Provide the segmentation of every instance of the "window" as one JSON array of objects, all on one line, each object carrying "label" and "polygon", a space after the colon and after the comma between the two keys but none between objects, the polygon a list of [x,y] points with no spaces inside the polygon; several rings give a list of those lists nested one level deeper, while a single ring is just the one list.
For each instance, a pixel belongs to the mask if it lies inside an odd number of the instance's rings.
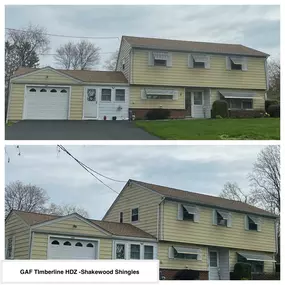
[{"label": "window", "polygon": [[131,243],[130,252],[130,259],[140,259],[140,245],[132,244]]},{"label": "window", "polygon": [[227,56],[226,59],[226,66],[227,70],[238,70],[247,71],[247,59],[246,57],[236,56]]},{"label": "window", "polygon": [[217,257],[218,253],[215,251],[210,251],[210,267],[218,267],[218,255]]},{"label": "window", "polygon": [[217,210],[217,225],[223,226],[227,226],[227,219],[225,219]]},{"label": "window", "polygon": [[174,249],[174,258],[180,259],[184,259],[197,260],[197,254],[186,253],[182,253],[176,252],[178,251]]},{"label": "window", "polygon": [[51,244],[54,245],[59,245],[60,244],[59,241],[55,240],[54,241],[53,240]]},{"label": "window", "polygon": [[45,89],[41,89],[40,92],[47,92],[47,90]]},{"label": "window", "polygon": [[120,223],[123,223],[123,212],[120,212]]},{"label": "window", "polygon": [[131,221],[134,222],[139,220],[139,217],[138,208],[135,208],[131,210]]},{"label": "window", "polygon": [[185,206],[182,205],[183,211],[183,220],[187,220],[194,221],[194,215],[193,213],[189,213],[185,207]]},{"label": "window", "polygon": [[85,246],[88,247],[93,248],[94,247],[92,243],[89,243]]},{"label": "window", "polygon": [[147,95],[147,99],[168,99],[172,100],[173,99],[173,95]]},{"label": "window", "polygon": [[247,263],[251,264],[251,272],[254,273],[263,273],[264,269],[264,261],[260,261],[248,260],[244,257],[241,255],[237,253],[237,262],[240,262]]},{"label": "window", "polygon": [[87,101],[96,101],[96,89],[88,89],[87,92]]},{"label": "window", "polygon": [[63,89],[59,92],[63,93],[67,93],[67,90]]},{"label": "window", "polygon": [[64,242],[64,246],[71,246],[71,243],[69,241],[65,241],[67,242]]},{"label": "window", "polygon": [[210,69],[210,57],[209,55],[201,54],[189,54],[188,57],[188,67],[191,68],[209,69]]},{"label": "window", "polygon": [[234,70],[242,70],[242,64],[235,64],[231,59],[231,69]]},{"label": "window", "polygon": [[154,66],[167,66],[167,60],[163,59],[154,59]]},{"label": "window", "polygon": [[123,59],[122,62],[122,69],[125,70],[125,59]]},{"label": "window", "polygon": [[77,242],[75,245],[75,246],[80,247],[82,247],[83,246],[81,242]]},{"label": "window", "polygon": [[153,259],[154,252],[152,251],[154,251],[153,246],[145,245],[144,248],[144,259]]},{"label": "window", "polygon": [[213,225],[215,225],[227,227],[231,227],[232,225],[232,217],[231,213],[225,211],[219,210],[213,210]]},{"label": "window", "polygon": [[57,90],[55,89],[51,89],[50,92],[53,93],[57,93]]},{"label": "window", "polygon": [[248,216],[247,219],[248,217],[248,229],[250,230],[257,231],[258,228],[257,225],[253,220],[253,219]]},{"label": "window", "polygon": [[125,259],[125,244],[116,244],[116,259]]},{"label": "window", "polygon": [[238,99],[234,98],[236,99],[226,99],[226,100],[228,103],[229,109],[244,110],[249,109],[253,109],[253,100],[251,99]]},{"label": "window", "polygon": [[195,92],[193,93],[194,95],[194,105],[202,105],[203,103],[203,93],[201,92]]},{"label": "window", "polygon": [[116,89],[115,94],[115,101],[123,101],[124,103],[125,99],[125,89]]},{"label": "window", "polygon": [[13,259],[14,257],[14,237],[10,237],[7,239],[6,252],[6,259]]},{"label": "window", "polygon": [[102,89],[101,94],[101,101],[111,101],[111,89]]},{"label": "window", "polygon": [[196,68],[205,68],[205,62],[196,62],[194,59],[193,67]]},{"label": "window", "polygon": [[36,90],[37,89],[33,88],[28,91],[30,92],[36,92]]}]

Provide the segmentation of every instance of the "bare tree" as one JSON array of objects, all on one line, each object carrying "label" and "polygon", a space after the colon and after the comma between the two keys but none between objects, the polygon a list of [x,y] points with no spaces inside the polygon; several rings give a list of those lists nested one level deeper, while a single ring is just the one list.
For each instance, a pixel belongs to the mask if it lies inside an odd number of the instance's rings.
[{"label": "bare tree", "polygon": [[224,186],[220,195],[221,198],[225,198],[228,199],[242,202],[250,204],[254,204],[254,202],[251,197],[250,194],[243,191],[242,190],[238,185],[236,182],[232,183],[231,182],[227,182]]},{"label": "bare tree", "polygon": [[265,148],[260,152],[255,163],[254,162],[253,170],[249,177],[251,184],[251,191],[253,196],[254,196],[258,206],[259,206],[278,215],[280,214],[280,203],[281,199],[280,190],[281,192],[280,183],[280,146],[272,145]]},{"label": "bare tree", "polygon": [[277,60],[271,59],[268,63],[268,68],[269,84],[268,97],[274,99],[280,100],[280,62]]},{"label": "bare tree", "polygon": [[50,214],[58,215],[61,216],[70,214],[75,213],[77,213],[82,216],[86,218],[90,217],[89,216],[88,212],[84,209],[83,208],[72,205],[67,204],[65,205],[57,205],[53,203],[52,202],[48,208],[46,208],[45,213]]},{"label": "bare tree", "polygon": [[106,60],[104,65],[104,69],[111,71],[115,71],[118,58],[118,54],[119,52],[118,50],[112,54],[109,59]]},{"label": "bare tree", "polygon": [[45,190],[37,186],[29,184],[26,185],[19,181],[15,181],[17,182],[12,182],[8,184],[5,188],[5,215],[7,216],[10,211],[14,209],[15,210],[19,210],[31,212],[43,212],[45,208],[47,201],[48,203],[49,198]]},{"label": "bare tree", "polygon": [[56,55],[54,56],[55,60],[60,67],[65,69],[82,70],[89,70],[95,67],[99,63],[100,59],[100,53],[99,55],[100,48],[94,44],[85,40],[83,40],[77,43],[69,42],[56,50]]}]

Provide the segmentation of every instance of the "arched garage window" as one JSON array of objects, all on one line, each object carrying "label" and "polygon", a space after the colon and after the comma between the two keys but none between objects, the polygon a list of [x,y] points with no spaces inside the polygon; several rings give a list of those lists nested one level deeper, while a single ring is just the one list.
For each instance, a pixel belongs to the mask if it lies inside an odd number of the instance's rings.
[{"label": "arched garage window", "polygon": [[67,246],[71,246],[71,243],[68,241],[67,241],[63,243],[65,244],[63,245]]},{"label": "arched garage window", "polygon": [[63,93],[67,93],[67,90],[63,89],[59,92]]},{"label": "arched garage window", "polygon": [[77,242],[75,245],[75,246],[82,247],[82,243],[81,242]]},{"label": "arched garage window", "polygon": [[54,241],[53,240],[51,244],[54,245],[59,245],[59,241],[55,240]]},{"label": "arched garage window", "polygon": [[33,88],[28,91],[30,92],[36,92],[36,90],[37,89]]},{"label": "arched garage window", "polygon": [[49,92],[53,93],[57,93],[57,90],[55,89],[51,89],[51,91]]},{"label": "arched garage window", "polygon": [[43,88],[43,89],[40,90],[40,92],[47,92],[47,90]]},{"label": "arched garage window", "polygon": [[88,243],[86,247],[90,247],[93,248],[94,247],[92,243]]}]

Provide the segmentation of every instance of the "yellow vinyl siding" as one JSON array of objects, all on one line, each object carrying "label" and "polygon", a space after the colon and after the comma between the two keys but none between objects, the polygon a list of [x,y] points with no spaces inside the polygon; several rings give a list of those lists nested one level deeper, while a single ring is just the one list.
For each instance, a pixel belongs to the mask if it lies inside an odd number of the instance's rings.
[{"label": "yellow vinyl siding", "polygon": [[[47,259],[48,243],[48,234],[35,232],[33,236],[32,248],[31,255],[31,259]],[[102,239],[101,237],[99,245],[99,259],[112,259],[112,240],[110,239]]]},{"label": "yellow vinyl siding", "polygon": [[[240,89],[234,91],[241,92],[245,92],[247,91],[256,93],[255,97],[253,99],[253,109],[256,110],[264,110],[265,106],[265,90],[238,90]],[[212,104],[215,100],[220,100],[221,96],[220,95],[219,90],[222,91],[222,89],[211,89],[211,100]]]},{"label": "yellow vinyl siding", "polygon": [[206,87],[231,88],[252,89],[266,89],[266,76],[264,64],[265,59],[263,58],[248,57],[248,71],[232,70],[226,70],[226,56],[222,55],[211,55],[210,69],[206,69],[188,68],[188,53],[184,52],[172,52],[172,67],[148,66],[148,50],[133,49],[134,56],[133,61],[133,77],[132,84],[143,84],[154,85],[177,86]]},{"label": "yellow vinyl siding", "polygon": [[[230,270],[231,272],[234,271],[234,266],[237,262],[237,252],[242,250],[238,250],[230,249],[229,252]],[[264,264],[264,272],[267,273],[273,273],[275,269],[275,264],[276,263],[272,262],[265,261]],[[271,252],[254,251],[250,251],[246,250],[248,251],[242,251],[245,252],[258,254],[262,254],[267,255],[273,257],[273,253]]]},{"label": "yellow vinyl siding", "polygon": [[71,87],[70,108],[70,120],[82,120],[83,114],[83,105],[84,87],[82,86],[73,86]]},{"label": "yellow vinyl siding", "polygon": [[78,84],[78,80],[70,78],[71,77],[66,76],[55,71],[49,69],[45,69],[45,70],[36,71],[21,77],[15,78],[11,81],[14,83],[35,84],[41,84],[48,85],[59,84],[57,85],[64,84],[68,84],[66,85],[73,84]]},{"label": "yellow vinyl siding", "polygon": [[[122,40],[122,43],[120,52],[118,56],[117,71],[119,71],[123,72],[123,73],[128,80],[128,81],[130,80],[129,76],[130,78],[131,60],[130,53],[131,47],[129,43],[125,40]],[[125,67],[126,68],[122,69],[122,64],[123,58],[125,61]]]},{"label": "yellow vinyl siding", "polygon": [[[37,231],[46,231],[52,233],[72,234],[80,236],[80,235],[97,236],[106,236],[106,234],[83,221],[79,219],[72,217],[58,221],[50,222],[49,224],[43,225],[37,228]],[[73,226],[75,225],[76,227]]]},{"label": "yellow vinyl siding", "polygon": [[12,213],[10,217],[9,216],[5,224],[5,240],[10,237],[15,236],[14,253],[14,259],[28,259],[29,257],[29,249],[30,235],[30,231],[28,225],[27,226],[16,213]]},{"label": "yellow vinyl siding", "polygon": [[154,88],[164,89],[174,89],[178,91],[179,91],[178,100],[166,99],[162,100],[154,99],[141,99],[141,90],[145,88],[152,88],[154,87],[148,86],[135,86],[131,85],[130,88],[130,108],[144,108],[148,109],[152,108],[173,109],[184,109],[185,107],[185,92],[184,88],[172,87],[165,88],[165,86],[163,87],[156,87]]},{"label": "yellow vinyl siding", "polygon": [[[191,244],[172,243],[170,242],[159,242],[158,247],[158,258],[160,261],[160,268],[165,269],[186,269],[186,265],[188,269],[195,270],[207,271],[208,270],[207,265],[207,247],[199,246]],[[175,259],[169,258],[169,247],[173,246],[188,247],[201,249],[202,253],[202,260],[189,260]]]},{"label": "yellow vinyl siding", "polygon": [[244,221],[244,214],[240,213],[232,212],[232,227],[225,227],[213,225],[212,218],[213,212],[212,208],[200,207],[200,219],[198,223],[177,220],[177,216],[178,208],[177,203],[168,201],[166,201],[164,207],[163,232],[163,239],[180,242],[201,244],[204,245],[237,248],[247,250],[262,250],[270,252],[275,252],[275,230],[274,219],[264,218],[262,223],[260,232],[254,231],[249,231],[245,230]]},{"label": "yellow vinyl siding", "polygon": [[124,223],[131,223],[131,218],[130,220],[131,213],[131,209],[138,207],[139,209],[139,221],[131,224],[141,229],[154,236],[158,235],[157,234],[157,217],[158,205],[161,200],[161,196],[153,192],[137,186],[132,184],[126,187],[120,195],[117,201],[115,201],[113,205],[108,214],[104,218],[105,221],[119,222],[119,218],[120,212],[123,212]]}]

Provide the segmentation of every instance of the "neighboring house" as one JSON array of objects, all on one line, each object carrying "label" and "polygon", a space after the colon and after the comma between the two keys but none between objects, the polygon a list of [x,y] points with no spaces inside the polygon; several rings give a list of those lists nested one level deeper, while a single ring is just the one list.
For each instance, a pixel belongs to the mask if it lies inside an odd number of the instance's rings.
[{"label": "neighboring house", "polygon": [[155,185],[133,180],[129,180],[117,198],[106,213],[102,221],[86,219],[79,215],[75,214],[62,217],[18,211],[12,211],[6,219],[5,231],[6,245],[6,258],[15,259],[159,259],[161,275],[168,279],[176,279],[183,274],[190,278],[216,280],[216,279],[229,280],[235,264],[240,261],[251,262],[253,273],[273,273],[275,269],[276,236],[275,226],[276,216],[268,212],[241,202],[234,201],[212,196]]},{"label": "neighboring house", "polygon": [[61,217],[57,216],[12,210],[6,219],[5,226],[5,233],[6,243],[5,249],[6,259],[157,259],[157,245],[156,240],[153,236],[130,224],[124,224],[87,219],[77,214],[73,214]]},{"label": "neighboring house", "polygon": [[185,269],[192,270],[191,274],[198,273],[199,279],[208,279],[213,280],[217,279],[228,280],[236,262],[243,261],[251,263],[253,272],[273,273],[275,269],[276,235],[275,226],[276,216],[268,212],[244,203],[207,195],[174,189],[132,180],[130,180],[104,216],[103,221],[108,221],[129,223],[156,237],[158,241],[158,256],[162,273],[167,279],[172,279]]},{"label": "neighboring house", "polygon": [[211,110],[213,102],[218,99],[224,99],[228,102],[231,116],[255,116],[264,111],[264,105],[268,86],[267,77],[267,62],[268,54],[237,44],[227,44],[148,38],[122,36],[116,70],[124,73],[130,85],[130,108],[135,114],[137,118],[142,118],[151,109],[169,109],[173,118],[185,117],[202,118],[211,118]]},{"label": "neighboring house", "polygon": [[79,120],[98,119],[102,120],[105,118],[111,121],[114,116],[118,120],[128,119],[129,97],[129,90],[128,83],[125,77],[121,72],[111,71],[62,70],[46,67],[41,69],[25,68],[21,68],[17,70],[11,79],[8,112],[7,119],[12,121],[36,119],[41,120]]}]

